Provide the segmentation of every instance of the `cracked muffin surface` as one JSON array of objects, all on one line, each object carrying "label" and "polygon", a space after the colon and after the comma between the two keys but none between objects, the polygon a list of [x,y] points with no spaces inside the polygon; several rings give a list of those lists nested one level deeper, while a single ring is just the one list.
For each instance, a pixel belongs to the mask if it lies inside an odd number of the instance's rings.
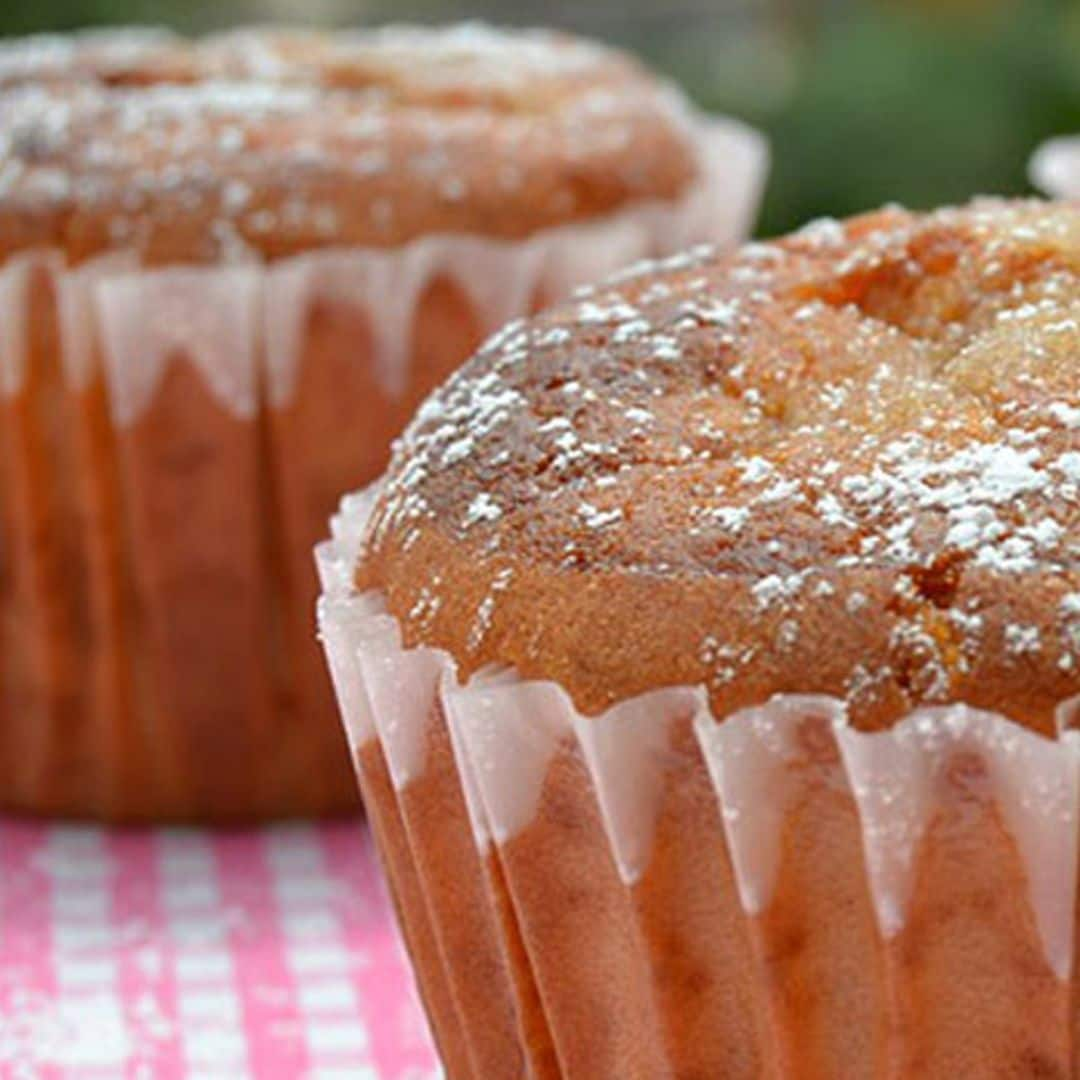
[{"label": "cracked muffin surface", "polygon": [[426,403],[398,446],[357,570],[357,586],[382,589],[409,642],[444,647],[465,675],[493,663],[560,683],[583,711],[594,712],[657,687],[703,684],[719,716],[785,691],[842,697],[857,727],[885,727],[919,704],[957,701],[1005,714],[1042,733],[1053,731],[1055,709],[1080,690],[1080,368],[1080,207],[984,199],[967,206],[921,215],[891,208],[843,223],[820,221],[787,238],[725,256],[704,251],[636,269],[537,318],[508,326]]}]

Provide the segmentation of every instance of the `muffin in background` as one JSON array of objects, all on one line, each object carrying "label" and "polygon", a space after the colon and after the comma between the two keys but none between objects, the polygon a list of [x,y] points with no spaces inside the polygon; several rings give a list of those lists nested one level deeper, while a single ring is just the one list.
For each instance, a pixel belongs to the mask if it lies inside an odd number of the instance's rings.
[{"label": "muffin in background", "polygon": [[734,241],[749,225],[765,165],[761,140],[734,122],[706,119],[626,56],[573,38],[472,27],[445,30],[393,29],[328,36],[292,31],[238,31],[194,42],[152,32],[39,39],[0,47],[0,543],[0,807],[36,812],[124,819],[227,819],[330,812],[355,805],[355,790],[313,628],[317,584],[309,555],[341,493],[379,475],[391,443],[420,400],[495,328],[630,260],[695,241]]},{"label": "muffin in background", "polygon": [[1074,968],[1079,746],[1073,724],[1080,683],[1080,207],[986,200],[925,215],[893,209],[843,222],[819,221],[785,240],[646,264],[498,335],[420,407],[380,484],[345,500],[320,551],[323,637],[360,779],[429,1014],[451,1076],[652,1077],[1069,1077],[1077,1070]]},{"label": "muffin in background", "polygon": [[1028,172],[1031,183],[1046,195],[1062,199],[1074,199],[1080,197],[1080,136],[1060,136],[1048,140],[1036,148],[1028,163]]}]

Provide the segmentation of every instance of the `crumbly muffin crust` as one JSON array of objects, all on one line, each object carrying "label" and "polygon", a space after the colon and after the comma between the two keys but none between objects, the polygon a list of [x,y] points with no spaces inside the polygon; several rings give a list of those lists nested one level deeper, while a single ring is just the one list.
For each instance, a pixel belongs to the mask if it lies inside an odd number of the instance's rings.
[{"label": "crumbly muffin crust", "polygon": [[4,69],[24,71],[0,97],[0,253],[43,244],[63,248],[74,262],[113,248],[137,249],[149,262],[211,260],[236,251],[276,257],[327,245],[395,246],[436,231],[518,239],[547,227],[603,216],[635,202],[675,200],[697,179],[699,164],[685,101],[622,54],[566,36],[469,26],[450,30],[391,29],[330,36],[295,32],[246,30],[193,43],[134,39],[129,48],[37,46],[43,78],[34,80],[33,45],[22,60],[0,53],[0,86]]},{"label": "crumbly muffin crust", "polygon": [[357,571],[357,587],[381,589],[408,642],[443,647],[465,675],[492,663],[559,682],[586,713],[663,685],[704,684],[718,717],[779,692],[828,693],[847,701],[853,723],[871,729],[889,724],[920,704],[955,701],[999,711],[1041,732],[1053,731],[1057,706],[1080,693],[1080,212],[1076,205],[985,200],[924,215],[891,208],[843,223],[822,220],[779,242],[749,245],[730,257],[704,251],[637,269],[534,320],[508,326],[427,402],[397,447]]},{"label": "crumbly muffin crust", "polygon": [[0,40],[0,88],[10,88],[28,84],[92,82],[104,85],[118,85],[128,82],[160,81],[183,77],[190,67],[179,38],[164,28],[152,27],[121,27],[85,30],[64,34],[40,34]]}]

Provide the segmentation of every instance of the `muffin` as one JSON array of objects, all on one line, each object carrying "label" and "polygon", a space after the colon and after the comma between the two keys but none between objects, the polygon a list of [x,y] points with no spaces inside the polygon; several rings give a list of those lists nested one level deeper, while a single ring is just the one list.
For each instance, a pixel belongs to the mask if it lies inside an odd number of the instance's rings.
[{"label": "muffin", "polygon": [[63,45],[7,46],[0,61],[0,385],[0,805],[11,809],[128,819],[223,819],[331,812],[355,805],[355,787],[315,633],[316,578],[310,556],[341,493],[379,476],[392,441],[422,398],[495,328],[630,260],[692,240],[733,239],[747,227],[764,163],[760,140],[733,122],[701,119],[677,93],[621,54],[571,38],[471,28],[441,31],[396,29],[329,37],[280,31],[236,32],[193,43],[152,35],[79,38]]},{"label": "muffin", "polygon": [[360,779],[435,1035],[452,1077],[1071,1077],[1078,1017],[1073,993],[1078,767],[1074,704],[1080,700],[1080,292],[1080,207],[989,200],[923,215],[892,208],[845,222],[820,221],[781,241],[649,262],[497,335],[420,408],[380,484],[344,502],[320,553],[323,635]]}]

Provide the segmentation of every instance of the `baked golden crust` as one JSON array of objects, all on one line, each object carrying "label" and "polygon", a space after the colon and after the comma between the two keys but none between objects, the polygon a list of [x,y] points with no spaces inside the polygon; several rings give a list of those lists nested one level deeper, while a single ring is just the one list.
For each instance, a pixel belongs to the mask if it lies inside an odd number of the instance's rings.
[{"label": "baked golden crust", "polygon": [[174,80],[189,77],[190,62],[180,39],[165,29],[154,27],[123,27],[87,30],[66,34],[42,34],[0,40],[0,89],[33,84],[56,84],[90,82],[105,85]]},{"label": "baked golden crust", "polygon": [[0,96],[0,254],[42,243],[62,248],[74,262],[112,248],[136,249],[150,262],[211,260],[239,250],[274,257],[331,245],[394,246],[431,233],[460,232],[515,240],[543,228],[601,216],[639,201],[676,199],[698,178],[698,161],[683,99],[621,54],[564,36],[467,27],[444,31],[393,29],[335,36],[269,31],[236,32],[192,44],[161,42],[141,66],[134,47],[123,65],[83,48],[34,83],[31,63],[22,84]]},{"label": "baked golden crust", "polygon": [[383,589],[408,642],[445,647],[466,674],[488,664],[512,665],[523,677],[555,679],[587,713],[662,685],[703,684],[717,716],[780,692],[820,692],[843,697],[859,727],[882,727],[921,703],[959,701],[1004,713],[1039,731],[1053,730],[1055,707],[1080,693],[1080,285],[1080,206],[986,200],[922,216],[891,208],[844,223],[820,222],[776,243],[748,245],[732,257],[698,253],[639,270],[498,336],[427,402],[398,446],[357,573],[358,587]]}]

